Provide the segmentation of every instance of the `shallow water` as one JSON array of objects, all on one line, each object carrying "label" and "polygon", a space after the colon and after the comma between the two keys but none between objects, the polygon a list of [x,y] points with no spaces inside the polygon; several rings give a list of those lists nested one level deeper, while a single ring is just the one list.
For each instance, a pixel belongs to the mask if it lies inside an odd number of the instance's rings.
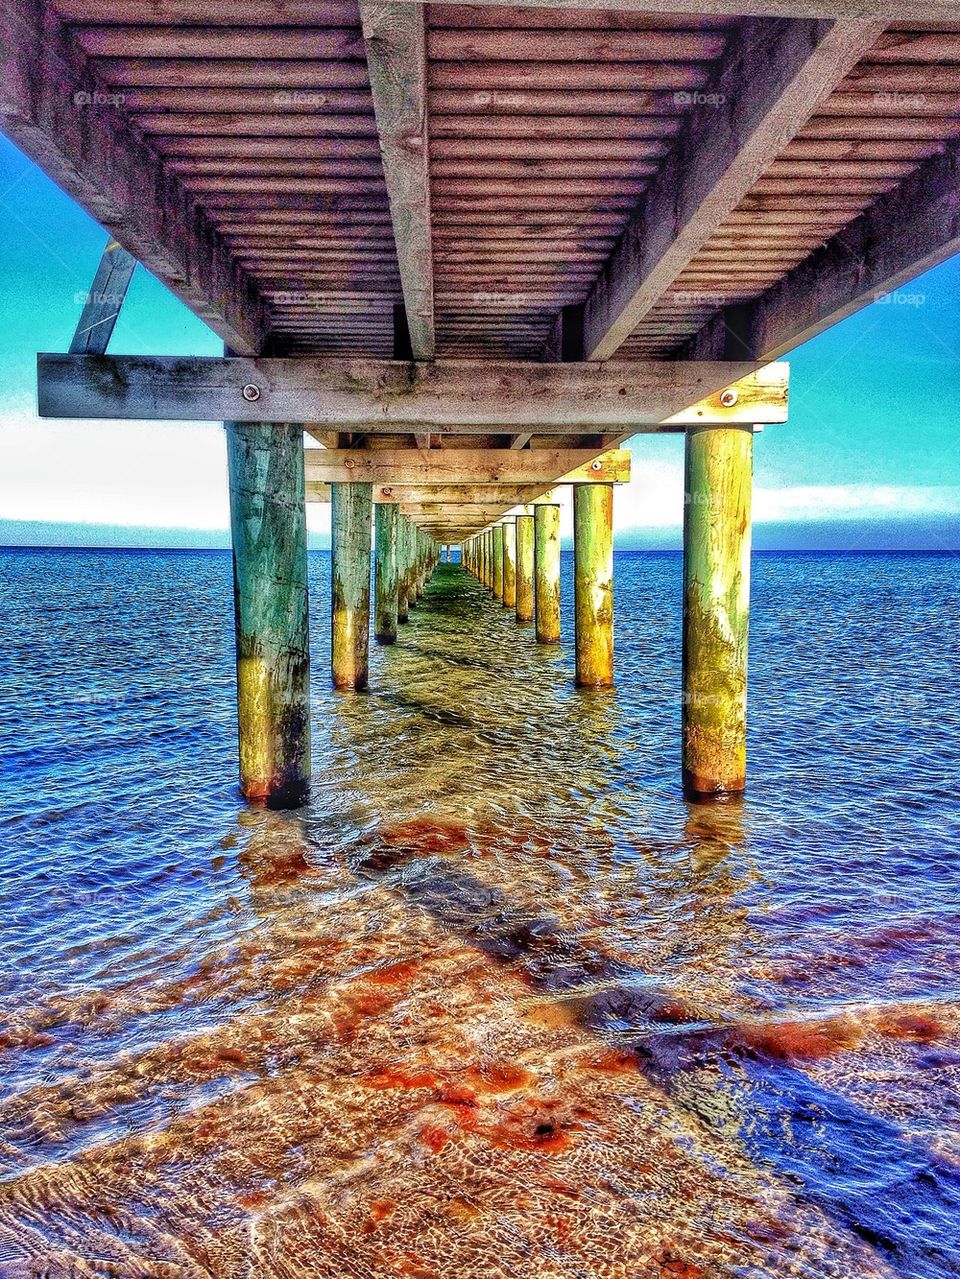
[{"label": "shallow water", "polygon": [[574,691],[571,644],[545,650],[461,570],[441,567],[396,647],[374,651],[369,695],[336,695],[327,687],[327,556],[311,556],[315,788],[311,807],[293,815],[248,809],[235,796],[230,562],[226,555],[0,552],[1,797],[0,1276],[324,1276],[517,1276],[960,1276],[960,895],[956,615],[960,567],[951,556],[758,556],[755,564],[749,795],[742,805],[690,806],[678,796],[679,558],[667,555],[617,555],[617,691]]}]

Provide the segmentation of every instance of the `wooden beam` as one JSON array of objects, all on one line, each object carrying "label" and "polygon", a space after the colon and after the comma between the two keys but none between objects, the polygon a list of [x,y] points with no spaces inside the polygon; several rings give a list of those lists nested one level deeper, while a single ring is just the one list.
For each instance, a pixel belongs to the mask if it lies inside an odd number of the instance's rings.
[{"label": "wooden beam", "polygon": [[247,354],[261,349],[270,327],[270,312],[252,280],[232,257],[224,241],[173,173],[167,170],[155,152],[133,132],[113,93],[96,79],[70,32],[40,0],[0,0],[0,127],[49,176],[224,339],[230,348]]},{"label": "wooden beam", "polygon": [[[570,364],[445,360],[423,363],[335,357],[259,358],[40,355],[38,359],[38,405],[40,417],[215,421],[230,420],[293,422],[363,433],[407,431],[446,434],[546,429],[571,434],[593,434],[610,429],[622,434],[679,427],[676,415],[695,405],[698,425],[768,423],[786,419],[788,371],[784,364],[758,378],[754,363],[650,361]],[[516,459],[536,450],[508,450]]]},{"label": "wooden beam", "polygon": [[866,211],[752,303],[740,308],[727,308],[712,319],[684,348],[684,353],[727,351],[763,360],[774,359],[873,302],[891,294],[912,279],[960,251],[960,142],[951,142],[943,154],[931,158],[899,186],[876,201]]},{"label": "wooden beam", "polygon": [[136,260],[111,238],[105,247],[90,289],[85,298],[82,312],[69,349],[71,354],[105,354],[136,265]]},{"label": "wooden beam", "polygon": [[[583,358],[609,359],[676,280],[728,214],[732,212],[800,128],[882,33],[882,24],[870,22],[833,23],[816,19],[794,20],[745,19],[723,59],[721,72],[708,91],[715,101],[689,113],[687,122],[642,198],[639,210],[624,232],[586,298],[583,316]],[[555,332],[547,341],[547,352],[555,350],[560,340]]]},{"label": "wooden beam", "polygon": [[426,19],[423,7],[361,0],[361,17],[381,155],[390,204],[399,270],[413,357],[427,360],[434,356],[435,342],[431,226],[427,97]]},{"label": "wooden beam", "polygon": [[[953,22],[957,20],[956,0],[697,0],[695,11],[697,15],[737,18],[753,16],[779,18],[815,18],[857,20],[877,20],[885,24],[938,21]],[[610,0],[491,0],[492,5],[534,9],[560,7],[575,10],[610,10]],[[692,10],[691,0],[618,0],[616,8],[624,12],[640,11],[646,14],[689,14]],[[477,0],[446,0],[444,3],[474,5]],[[398,2],[426,3],[426,0],[398,0]]]},{"label": "wooden beam", "polygon": [[631,453],[624,448],[599,454],[592,450],[552,449],[518,452],[505,449],[464,449],[448,448],[428,450],[401,448],[376,450],[304,450],[306,480],[310,485],[357,481],[372,482],[376,490],[407,486],[444,485],[461,485],[498,488],[503,485],[546,486],[592,482],[625,483],[630,479]]},{"label": "wooden beam", "polygon": [[[374,485],[373,500],[375,505],[401,505],[423,503],[447,503],[461,505],[487,505],[494,499],[508,507],[534,501],[545,488],[543,483],[536,485],[472,485],[468,484]],[[307,486],[309,500],[315,503],[328,503],[331,499],[332,491],[331,484],[323,481],[310,481]]]}]

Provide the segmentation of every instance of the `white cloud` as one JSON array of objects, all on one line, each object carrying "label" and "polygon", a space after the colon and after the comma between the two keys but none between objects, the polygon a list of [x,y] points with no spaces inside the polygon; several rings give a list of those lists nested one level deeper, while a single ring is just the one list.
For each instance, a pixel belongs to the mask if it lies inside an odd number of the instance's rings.
[{"label": "white cloud", "polygon": [[[222,428],[212,424],[37,420],[28,402],[16,403],[0,421],[0,519],[209,530],[228,528],[225,443]],[[756,487],[753,516],[758,523],[960,515],[960,487],[854,484]],[[634,478],[616,491],[615,516],[617,530],[678,528],[683,520],[683,462],[646,459],[639,452],[634,457]],[[308,508],[308,527],[315,532],[329,532],[329,505],[311,504]],[[569,495],[564,496],[562,526],[565,537],[573,531]]]},{"label": "white cloud", "polygon": [[[209,530],[227,529],[229,523],[225,442],[222,428],[214,424],[39,420],[28,411],[0,418],[0,519]],[[308,509],[308,526],[315,531],[329,530],[329,509],[312,505]]]}]

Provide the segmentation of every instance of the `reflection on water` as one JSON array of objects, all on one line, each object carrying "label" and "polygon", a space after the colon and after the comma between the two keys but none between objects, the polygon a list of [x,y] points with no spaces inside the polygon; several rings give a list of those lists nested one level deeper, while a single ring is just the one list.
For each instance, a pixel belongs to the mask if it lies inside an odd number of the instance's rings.
[{"label": "reflection on water", "polygon": [[0,1276],[24,1276],[522,1276],[960,1276],[960,1038],[956,762],[960,711],[941,694],[956,684],[955,648],[939,623],[960,576],[953,560],[916,557],[760,559],[757,567],[750,794],[742,805],[686,805],[677,795],[677,559],[618,556],[618,690],[584,694],[570,687],[570,648],[540,648],[459,569],[441,567],[397,646],[375,653],[369,695],[338,695],[324,688],[325,556],[313,561],[316,786],[310,809],[287,815],[242,808],[234,798],[229,560],[223,556],[4,555],[1,560],[4,782],[0,884],[4,913],[0,1047]]}]

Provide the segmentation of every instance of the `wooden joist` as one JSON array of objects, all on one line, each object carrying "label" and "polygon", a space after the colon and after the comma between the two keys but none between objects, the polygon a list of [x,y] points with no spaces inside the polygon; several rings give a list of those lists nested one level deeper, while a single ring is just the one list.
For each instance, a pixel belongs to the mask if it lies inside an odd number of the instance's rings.
[{"label": "wooden joist", "polygon": [[[307,356],[292,358],[108,357],[44,354],[38,355],[38,408],[41,417],[163,420],[295,422],[356,432],[509,433],[541,429],[588,435],[609,431],[622,435],[687,425],[775,423],[786,419],[788,369],[782,364],[758,371],[752,362],[655,362],[556,364],[443,359],[428,363]],[[522,459],[529,450],[508,450],[512,457]]]},{"label": "wooden joist", "polygon": [[68,27],[34,0],[0,0],[0,123],[4,132],[138,260],[154,272],[236,351],[259,351],[270,327],[269,311],[252,280],[237,263],[207,216],[195,208],[179,178],[164,168],[156,154],[137,135],[120,105],[120,95],[111,94],[94,78]]},{"label": "wooden joist", "polygon": [[425,13],[421,6],[361,0],[361,16],[379,143],[390,204],[398,264],[412,352],[415,359],[432,359],[435,347],[427,109],[427,69]]},{"label": "wooden joist", "polygon": [[[609,359],[682,273],[705,242],[750,191],[794,135],[882,32],[882,25],[868,22],[833,23],[816,19],[780,20],[744,19],[715,82],[709,87],[716,104],[693,112],[642,199],[641,204],[586,298],[583,317],[583,356],[587,359]],[[549,353],[561,344],[556,329],[546,345]]]},{"label": "wooden joist", "polygon": [[684,353],[697,357],[707,352],[749,354],[761,359],[775,359],[851,314],[894,291],[918,275],[960,251],[960,142],[953,142],[942,155],[932,157],[902,184],[882,198],[748,306],[719,312],[688,344]]}]

